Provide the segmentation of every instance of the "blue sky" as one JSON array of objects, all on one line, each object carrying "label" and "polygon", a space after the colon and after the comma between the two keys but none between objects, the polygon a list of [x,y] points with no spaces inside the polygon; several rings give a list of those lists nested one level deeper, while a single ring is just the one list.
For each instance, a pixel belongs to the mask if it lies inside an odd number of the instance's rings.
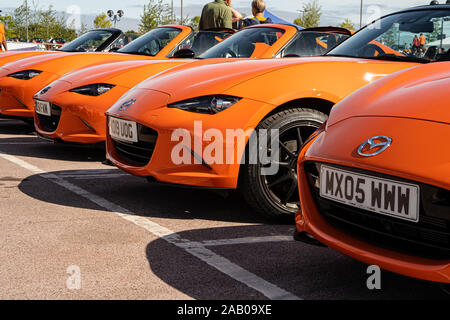
[{"label": "blue sky", "polygon": [[[110,9],[116,10],[123,9],[127,18],[135,19],[139,19],[143,9],[143,5],[149,1],[145,0],[131,0],[127,1],[119,0],[98,0],[94,1],[90,0],[34,0],[41,7],[48,7],[51,3],[57,11],[65,11],[70,6],[75,5],[79,6],[83,15],[95,15]],[[319,0],[319,4],[323,7],[322,25],[334,25],[339,23],[348,18],[359,25],[359,16],[360,0]],[[287,20],[293,20],[298,14],[297,10],[302,9],[302,4],[308,2],[308,0],[266,0],[268,8]],[[378,6],[381,15],[403,8],[417,5],[428,4],[431,0],[396,0],[395,2],[383,0],[364,0],[366,12],[369,7],[374,5]],[[191,17],[200,14],[202,6],[212,0],[184,0],[185,12]],[[246,13],[250,13],[250,6],[251,0],[232,0],[233,6]],[[23,0],[1,0],[0,9],[13,8],[21,4]],[[174,0],[174,4],[178,13],[181,0]],[[371,14],[370,12],[365,15],[364,21]],[[170,4],[170,0],[164,0],[165,2]],[[33,0],[27,1],[31,4]],[[442,3],[446,0],[440,0]]]}]

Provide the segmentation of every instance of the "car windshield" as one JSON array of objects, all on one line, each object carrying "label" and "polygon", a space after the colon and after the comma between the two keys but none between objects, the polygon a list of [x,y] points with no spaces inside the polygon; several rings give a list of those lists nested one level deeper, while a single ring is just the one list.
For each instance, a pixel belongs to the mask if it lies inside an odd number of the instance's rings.
[{"label": "car windshield", "polygon": [[110,51],[116,51],[123,48],[130,43],[135,40],[139,37],[137,34],[125,33],[127,34],[123,34],[114,41],[112,45],[111,43],[111,47]]},{"label": "car windshield", "polygon": [[375,21],[340,45],[328,53],[328,55],[361,58],[385,60],[404,61],[421,62],[425,63],[445,59],[450,51],[450,10],[444,10],[440,9],[432,10],[428,9],[401,13],[391,15]]},{"label": "car windshield", "polygon": [[121,49],[117,51],[121,53],[138,54],[151,56],[155,56],[165,47],[176,37],[180,34],[182,30],[177,28],[167,27],[161,27],[152,30],[144,35],[133,41]]},{"label": "car windshield", "polygon": [[257,28],[251,28],[245,29],[228,38],[219,44],[210,49],[200,56],[201,59],[218,58],[249,58],[257,56],[259,52],[264,52],[270,47],[286,32],[282,29],[267,27],[259,27]]},{"label": "car windshield", "polygon": [[88,32],[69,43],[63,46],[59,51],[74,52],[94,52],[112,36],[113,32],[105,30],[94,30]]},{"label": "car windshield", "polygon": [[198,31],[192,33],[181,43],[176,47],[172,54],[173,55],[176,51],[184,49],[189,49],[194,52],[196,57],[199,56],[209,49],[221,42],[226,38],[232,34],[232,32],[207,31]]},{"label": "car windshield", "polygon": [[282,51],[280,56],[284,57],[289,56],[293,57],[295,56],[299,57],[310,56],[318,56],[324,54],[349,37],[349,36],[344,34],[324,32],[308,31],[303,31],[298,34],[288,46]]}]

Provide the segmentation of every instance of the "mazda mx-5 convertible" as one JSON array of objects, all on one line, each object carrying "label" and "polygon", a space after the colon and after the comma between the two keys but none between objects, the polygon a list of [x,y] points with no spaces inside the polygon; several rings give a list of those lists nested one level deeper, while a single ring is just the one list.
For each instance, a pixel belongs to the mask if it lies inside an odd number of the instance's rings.
[{"label": "mazda mx-5 convertible", "polygon": [[412,40],[416,33],[424,33],[430,40],[441,37],[442,27],[450,23],[450,5],[430,5],[406,10],[388,15],[374,22],[339,45],[324,57],[258,60],[251,60],[201,65],[190,64],[187,68],[173,69],[166,73],[143,82],[128,92],[108,110],[107,158],[116,166],[135,175],[148,177],[152,181],[208,188],[241,189],[249,204],[261,213],[271,216],[291,216],[300,208],[297,188],[297,158],[304,142],[328,117],[333,105],[358,89],[389,74],[424,63],[437,62],[450,58],[447,52],[437,56],[438,50],[430,48],[426,57],[406,56],[399,52],[399,44]]},{"label": "mazda mx-5 convertible", "polygon": [[[195,33],[192,28],[187,26],[170,25],[156,28],[120,49],[105,53],[91,52],[87,45],[81,44],[76,47],[76,53],[57,53],[47,54],[43,56],[31,57],[3,65],[0,69],[0,115],[11,117],[18,117],[32,120],[34,113],[34,104],[33,95],[53,81],[59,78],[68,72],[84,67],[116,61],[148,59],[158,59],[170,57],[174,52],[179,44],[188,37]],[[233,30],[228,30],[224,35],[231,34]]]},{"label": "mazda mx-5 convertible", "polygon": [[296,216],[297,228],[296,239],[301,240],[313,237],[324,244],[356,259],[403,275],[436,282],[450,283],[450,149],[447,144],[450,134],[450,92],[450,62],[417,67],[397,73],[364,88],[347,98],[334,108],[327,123],[305,147],[299,160],[299,174],[301,209]]},{"label": "mazda mx-5 convertible", "polygon": [[0,52],[0,66],[15,61],[35,56],[38,56],[55,53],[82,52],[86,51],[93,52],[104,52],[115,49],[129,42],[135,38],[133,35],[124,33],[118,29],[96,29],[89,31],[71,42],[56,50],[50,51],[12,51]]},{"label": "mazda mx-5 convertible", "polygon": [[[36,103],[35,126],[38,135],[43,138],[59,141],[90,144],[104,142],[106,138],[106,120],[105,113],[109,107],[131,88],[149,77],[195,60],[171,59],[154,62],[144,61],[127,61],[115,63],[104,64],[69,73],[51,84],[35,96]],[[213,39],[221,35],[216,31],[202,31],[179,45],[179,53],[186,55],[195,50],[195,56],[200,54],[201,64],[221,61],[224,59],[213,59],[226,57],[239,59],[252,58],[317,55],[323,54],[328,46],[333,46],[350,36],[350,32],[344,29],[331,27],[300,30],[292,26],[274,25],[259,25],[241,31],[225,40],[208,51],[201,55],[203,51],[217,42]],[[281,36],[286,33],[290,33],[289,38],[295,38],[295,41],[281,40]]]}]

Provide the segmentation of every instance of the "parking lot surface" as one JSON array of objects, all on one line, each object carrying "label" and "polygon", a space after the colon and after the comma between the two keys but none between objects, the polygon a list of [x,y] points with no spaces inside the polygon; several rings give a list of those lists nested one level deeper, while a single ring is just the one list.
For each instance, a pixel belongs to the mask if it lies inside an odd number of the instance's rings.
[{"label": "parking lot surface", "polygon": [[382,272],[381,290],[368,290],[367,285],[367,266],[330,249],[310,246],[291,240],[295,227],[289,224],[278,224],[259,218],[245,203],[238,193],[188,189],[149,183],[144,179],[131,176],[109,166],[103,165],[104,151],[99,149],[49,143],[36,138],[31,127],[14,120],[0,120],[0,299],[209,299],[427,299],[447,299],[448,297],[437,285],[404,277],[387,272]]}]

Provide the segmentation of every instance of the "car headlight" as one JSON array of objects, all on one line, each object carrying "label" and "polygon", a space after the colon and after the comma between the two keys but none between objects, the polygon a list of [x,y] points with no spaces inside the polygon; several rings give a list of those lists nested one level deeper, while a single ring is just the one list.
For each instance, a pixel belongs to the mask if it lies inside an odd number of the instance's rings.
[{"label": "car headlight", "polygon": [[106,84],[94,84],[90,85],[84,86],[69,90],[71,92],[92,96],[98,96],[103,94],[115,87],[114,85]]},{"label": "car headlight", "polygon": [[25,80],[29,80],[37,76],[42,73],[42,71],[34,70],[25,70],[23,71],[18,72],[11,74],[9,74],[8,77],[12,77],[18,79]]},{"label": "car headlight", "polygon": [[241,100],[242,98],[232,96],[222,95],[213,95],[211,96],[205,96],[186,100],[168,105],[169,108],[175,108],[191,112],[209,114],[216,114],[225,110],[232,106]]}]

